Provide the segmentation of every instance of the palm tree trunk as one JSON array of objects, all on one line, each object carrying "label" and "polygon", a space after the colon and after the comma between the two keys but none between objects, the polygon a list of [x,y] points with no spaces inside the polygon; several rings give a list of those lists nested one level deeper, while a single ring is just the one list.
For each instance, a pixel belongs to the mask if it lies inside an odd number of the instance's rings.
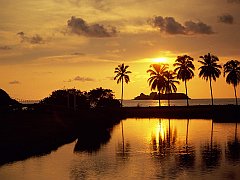
[{"label": "palm tree trunk", "polygon": [[189,106],[188,97],[187,84],[185,79],[185,83],[186,95],[187,97],[186,98],[187,106]]},{"label": "palm tree trunk", "polygon": [[170,85],[169,80],[169,76],[168,78],[168,82],[167,86],[168,90],[167,89],[168,96],[167,94],[168,100],[168,106],[170,106],[170,99],[169,95],[170,91],[170,87],[169,83]]},{"label": "palm tree trunk", "polygon": [[123,78],[122,80],[122,88],[121,101],[121,107],[123,107]]},{"label": "palm tree trunk", "polygon": [[213,98],[212,85],[212,81],[210,76],[210,90],[211,94],[212,106],[214,104],[213,102]]},{"label": "palm tree trunk", "polygon": [[159,98],[158,96],[159,104],[159,108],[161,106],[160,99],[160,89],[159,91]]},{"label": "palm tree trunk", "polygon": [[236,105],[238,105],[237,96],[236,89],[236,85],[234,85],[235,98],[236,100]]}]

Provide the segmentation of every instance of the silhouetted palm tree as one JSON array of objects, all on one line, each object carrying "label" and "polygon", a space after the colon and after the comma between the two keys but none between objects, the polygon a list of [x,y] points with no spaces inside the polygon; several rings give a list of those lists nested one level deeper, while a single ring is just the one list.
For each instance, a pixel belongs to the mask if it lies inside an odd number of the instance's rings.
[{"label": "silhouetted palm tree", "polygon": [[227,73],[226,81],[228,84],[232,84],[234,87],[235,96],[236,100],[236,105],[238,105],[237,98],[236,88],[237,86],[240,82],[240,62],[237,60],[231,60],[229,61],[225,64],[224,64],[223,68],[224,66],[224,77]]},{"label": "silhouetted palm tree", "polygon": [[201,56],[199,57],[204,60],[200,60],[197,62],[199,62],[203,65],[198,69],[200,70],[199,75],[199,77],[201,77],[207,81],[208,81],[209,78],[210,84],[210,88],[211,94],[212,104],[213,106],[213,101],[212,84],[212,80],[216,81],[216,78],[220,78],[219,77],[221,73],[220,69],[222,68],[220,64],[219,66],[217,63],[217,61],[219,61],[218,57],[213,55],[209,53],[207,55]]},{"label": "silhouetted palm tree", "polygon": [[167,68],[168,70],[168,65],[166,64],[153,64],[149,66],[152,69],[147,70],[147,73],[150,73],[150,78],[148,79],[149,85],[151,88],[151,90],[153,90],[157,89],[158,93],[159,101],[159,106],[161,106],[160,99],[160,94],[164,89],[165,88],[167,79],[166,79],[165,75]]},{"label": "silhouetted palm tree", "polygon": [[119,67],[116,67],[114,73],[117,73],[115,77],[114,76],[114,80],[117,80],[117,84],[118,83],[122,82],[122,87],[121,102],[121,106],[122,108],[123,96],[123,86],[124,80],[126,83],[130,82],[130,78],[129,78],[128,74],[132,72],[131,71],[127,71],[127,68],[130,66],[126,65],[125,67],[124,63],[120,65],[117,66]]},{"label": "silhouetted palm tree", "polygon": [[179,81],[174,79],[176,79],[176,77],[177,77],[175,72],[171,71],[167,71],[166,70],[165,75],[167,79],[166,84],[165,91],[168,95],[168,106],[170,106],[170,103],[169,94],[174,92],[174,94],[177,90],[177,88],[175,84],[179,84]]},{"label": "silhouetted palm tree", "polygon": [[175,70],[173,71],[177,72],[177,79],[179,79],[185,82],[185,86],[187,99],[187,106],[189,106],[188,97],[187,83],[186,82],[194,77],[194,72],[195,68],[193,62],[194,59],[191,57],[187,55],[182,55],[184,56],[178,56],[174,64],[172,65],[176,66]]}]

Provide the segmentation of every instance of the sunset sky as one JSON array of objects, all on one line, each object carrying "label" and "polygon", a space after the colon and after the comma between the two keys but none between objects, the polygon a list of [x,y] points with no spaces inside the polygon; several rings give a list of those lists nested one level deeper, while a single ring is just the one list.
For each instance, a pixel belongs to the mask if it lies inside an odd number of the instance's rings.
[{"label": "sunset sky", "polygon": [[[141,93],[150,94],[150,89],[147,82],[149,76],[146,72],[150,65],[159,60],[170,65],[170,70],[177,56],[187,54],[193,57],[196,69],[194,79],[188,82],[190,98],[210,98],[209,84],[202,79],[198,78],[199,57],[209,52],[219,57],[221,66],[229,59],[240,59],[240,0],[183,0],[179,1],[165,0],[82,0],[0,0],[0,78],[1,76],[0,87],[9,93],[11,97],[26,99],[41,99],[49,95],[53,90],[65,88],[75,88],[85,91],[99,87],[112,89],[115,93],[116,97],[120,98],[121,86],[113,80],[115,67],[121,63],[129,64],[130,76],[130,83],[125,86],[125,99],[131,99]],[[222,75],[213,86],[214,98],[228,98],[234,96],[233,87],[225,83],[225,79]],[[182,82],[178,87],[178,92],[185,92],[184,85]],[[239,97],[240,92],[238,87]]]}]

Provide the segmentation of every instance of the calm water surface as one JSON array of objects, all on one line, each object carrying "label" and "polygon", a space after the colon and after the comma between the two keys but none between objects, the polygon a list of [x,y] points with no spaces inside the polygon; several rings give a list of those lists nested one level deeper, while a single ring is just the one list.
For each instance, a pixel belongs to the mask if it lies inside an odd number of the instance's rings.
[{"label": "calm water surface", "polygon": [[[22,179],[26,180],[39,179],[132,179],[167,179],[171,178],[184,179],[239,179],[240,175],[240,124],[226,124],[214,123],[210,120],[184,120],[152,119],[128,119],[115,126],[111,133],[111,137],[109,141],[104,143],[99,149],[94,149],[93,153],[88,148],[87,152],[82,148],[77,148],[74,146],[81,146],[81,143],[77,141],[63,146],[57,150],[45,156],[30,158],[26,160],[4,165],[0,167],[0,180]],[[88,136],[86,133],[86,140]]]}]

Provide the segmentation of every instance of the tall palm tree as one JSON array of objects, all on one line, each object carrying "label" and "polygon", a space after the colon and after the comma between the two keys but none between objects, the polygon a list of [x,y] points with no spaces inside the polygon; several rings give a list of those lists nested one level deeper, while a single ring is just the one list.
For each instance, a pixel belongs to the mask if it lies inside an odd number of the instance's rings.
[{"label": "tall palm tree", "polygon": [[150,64],[150,69],[146,71],[148,72],[146,73],[150,73],[150,78],[148,79],[149,85],[151,88],[151,90],[153,90],[157,89],[158,93],[159,107],[161,106],[160,99],[160,94],[164,89],[166,85],[166,80],[167,82],[165,75],[167,68],[168,70],[168,65],[166,64],[152,64],[151,66]]},{"label": "tall palm tree", "polygon": [[217,64],[217,61],[219,61],[218,57],[209,53],[207,55],[201,56],[200,57],[202,60],[197,61],[199,62],[203,65],[198,69],[200,70],[199,75],[199,77],[201,77],[207,81],[208,81],[209,78],[210,86],[210,90],[211,94],[212,104],[213,106],[213,101],[212,84],[212,80],[216,81],[216,79],[220,77],[221,73],[220,69],[222,68],[221,65]]},{"label": "tall palm tree", "polygon": [[174,92],[174,94],[177,90],[177,88],[175,84],[179,84],[179,81],[177,80],[175,80],[177,76],[175,72],[171,71],[167,71],[165,72],[165,76],[167,79],[165,89],[165,93],[167,93],[168,97],[168,106],[170,106],[170,103],[169,94]]},{"label": "tall palm tree", "polygon": [[132,72],[127,70],[127,68],[130,66],[126,65],[125,67],[124,63],[121,64],[117,66],[119,67],[116,67],[114,73],[116,73],[116,77],[115,75],[114,80],[117,80],[117,83],[121,83],[120,82],[122,83],[122,87],[121,102],[121,108],[123,104],[122,105],[123,101],[123,89],[124,91],[123,84],[125,80],[125,84],[126,83],[130,82],[130,78],[129,78],[128,74]]},{"label": "tall palm tree", "polygon": [[185,84],[186,94],[186,98],[187,106],[189,106],[188,98],[187,81],[193,78],[194,77],[194,73],[195,67],[193,63],[193,58],[187,55],[182,55],[184,56],[178,56],[174,64],[172,65],[176,66],[175,70],[174,70],[177,74],[177,79],[183,80]]},{"label": "tall palm tree", "polygon": [[231,60],[229,61],[225,64],[224,64],[223,68],[224,66],[224,78],[227,73],[226,81],[228,84],[232,84],[234,87],[235,97],[236,101],[236,105],[238,105],[237,98],[236,88],[237,86],[240,82],[240,62],[237,60]]}]

